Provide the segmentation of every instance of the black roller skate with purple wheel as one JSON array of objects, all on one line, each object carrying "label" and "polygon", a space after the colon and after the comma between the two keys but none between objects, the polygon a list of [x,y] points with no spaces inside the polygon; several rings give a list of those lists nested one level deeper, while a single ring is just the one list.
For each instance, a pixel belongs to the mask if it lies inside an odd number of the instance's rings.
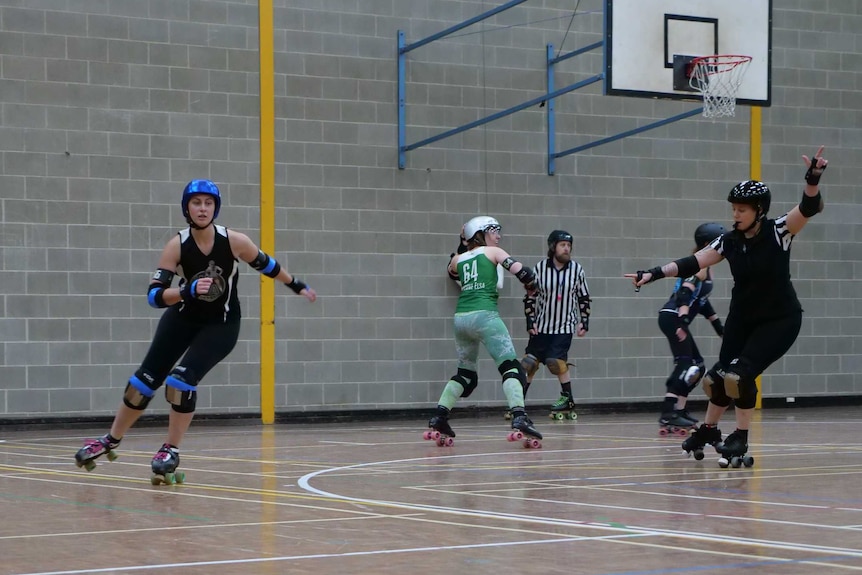
[{"label": "black roller skate with purple wheel", "polygon": [[162,484],[169,485],[180,483],[184,483],[185,476],[183,472],[175,472],[180,462],[179,450],[175,447],[165,443],[154,456],[151,463],[152,470],[151,485],[158,485]]},{"label": "black roller skate with purple wheel", "polygon": [[704,446],[709,444],[714,446],[721,442],[721,432],[717,426],[704,424],[696,429],[682,444],[682,449],[686,452],[687,456],[693,455],[695,460],[699,461],[704,458]]},{"label": "black roller skate with purple wheel", "polygon": [[75,455],[75,460],[76,466],[85,468],[88,472],[93,470],[96,466],[95,460],[104,454],[110,462],[116,460],[118,456],[113,450],[119,445],[120,441],[112,441],[108,433],[97,439],[90,439],[85,442],[84,446],[77,451]]},{"label": "black roller skate with purple wheel", "polygon": [[423,439],[433,441],[439,446],[445,446],[450,447],[454,445],[454,440],[455,434],[448,422],[448,418],[449,410],[442,406],[438,406],[436,414],[429,420],[428,425],[429,429],[423,433]]},{"label": "black roller skate with purple wheel", "polygon": [[719,454],[718,465],[722,468],[732,467],[738,468],[744,465],[746,468],[754,466],[754,457],[747,455],[748,447],[746,435],[738,429],[726,437],[724,441],[716,445],[715,449]]},{"label": "black roller skate with purple wheel", "polygon": [[543,438],[542,434],[533,427],[533,423],[524,411],[513,411],[513,418],[511,426],[513,431],[508,434],[507,441],[523,441],[524,448],[532,448],[537,449],[542,447],[541,440]]}]

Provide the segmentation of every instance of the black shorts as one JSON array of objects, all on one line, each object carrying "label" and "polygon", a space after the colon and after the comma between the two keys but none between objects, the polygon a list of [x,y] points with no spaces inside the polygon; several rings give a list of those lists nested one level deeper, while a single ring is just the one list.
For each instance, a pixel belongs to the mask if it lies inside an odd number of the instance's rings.
[{"label": "black shorts", "polygon": [[544,363],[548,359],[557,359],[565,361],[568,359],[568,353],[572,342],[573,334],[541,334],[531,335],[525,351],[526,354],[534,355],[540,363]]},{"label": "black shorts", "polygon": [[140,367],[148,372],[160,383],[167,377],[177,362],[192,373],[196,382],[200,380],[214,367],[231,352],[237,342],[240,329],[240,319],[230,320],[226,323],[216,322],[198,322],[187,318],[176,310],[175,306],[167,309],[160,320],[148,352]]}]

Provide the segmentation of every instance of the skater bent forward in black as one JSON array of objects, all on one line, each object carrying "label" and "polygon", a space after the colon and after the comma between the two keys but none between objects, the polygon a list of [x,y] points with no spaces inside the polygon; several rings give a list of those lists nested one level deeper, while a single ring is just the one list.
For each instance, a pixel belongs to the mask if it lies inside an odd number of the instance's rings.
[{"label": "skater bent forward in black", "polygon": [[[699,315],[703,315],[712,325],[718,335],[723,336],[723,326],[709,300],[713,287],[711,270],[708,266],[691,277],[678,279],[670,298],[658,312],[658,325],[668,340],[673,357],[673,369],[666,381],[666,393],[659,418],[660,434],[676,433],[682,435],[695,426],[697,421],[686,409],[688,395],[696,386],[705,372],[704,360],[689,328],[690,323]],[[704,223],[697,227],[694,234],[695,252],[703,248],[725,232],[725,228],[718,223]]]},{"label": "skater bent forward in black", "polygon": [[[709,403],[704,423],[683,444],[683,449],[701,459],[705,444],[714,444],[720,455],[719,466],[753,465],[753,459],[748,455],[748,432],[757,397],[756,378],[770,365],[783,356],[794,343],[801,327],[802,309],[790,279],[790,248],[793,240],[811,218],[824,208],[818,181],[829,163],[822,156],[822,145],[813,158],[803,157],[806,167],[804,192],[799,205],[777,219],[767,219],[772,194],[764,183],[756,181],[740,182],[729,192],[728,200],[732,205],[734,230],[721,236],[694,255],[648,270],[626,275],[638,287],[667,276],[689,276],[701,269],[727,258],[734,281],[719,359],[702,380]],[[735,400],[736,430],[722,441],[717,424],[731,402]]]},{"label": "skater bent forward in black", "polygon": [[[166,308],[158,325],[149,350],[140,367],[130,378],[109,433],[98,439],[89,441],[75,454],[76,464],[89,470],[95,467],[95,459],[105,454],[110,460],[116,457],[113,452],[125,434],[141,416],[158,389],[164,384],[166,399],[171,407],[167,439],[152,461],[153,483],[182,481],[182,474],[173,474],[179,463],[179,446],[192,420],[196,408],[197,386],[206,374],[232,351],[238,338],[240,325],[240,310],[237,290],[238,260],[244,261],[261,273],[284,283],[295,292],[314,302],[316,298],[315,292],[288,272],[273,258],[263,252],[245,235],[213,223],[222,207],[219,188],[210,180],[191,180],[182,193],[181,207],[189,226],[167,242],[148,288],[148,303],[155,308]],[[181,274],[179,287],[171,287],[173,277]]]}]

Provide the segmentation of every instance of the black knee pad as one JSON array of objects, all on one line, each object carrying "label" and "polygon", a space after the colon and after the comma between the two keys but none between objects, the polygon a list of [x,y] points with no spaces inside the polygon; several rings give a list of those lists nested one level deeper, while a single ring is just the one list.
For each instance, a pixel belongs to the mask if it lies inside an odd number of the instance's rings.
[{"label": "black knee pad", "polygon": [[478,384],[478,374],[474,371],[461,368],[458,368],[457,374],[450,379],[460,384],[464,389],[460,397],[464,398],[469,397],[476,388]]},{"label": "black knee pad", "polygon": [[687,384],[689,393],[695,389],[705,373],[705,365],[701,362],[699,363],[694,363],[688,367],[681,377]]},{"label": "black knee pad", "polygon": [[177,366],[167,378],[165,382],[166,383],[165,396],[174,411],[181,413],[194,413],[196,406],[196,401],[197,395],[196,388],[198,381],[191,371],[181,366]]},{"label": "black knee pad", "polygon": [[551,373],[558,376],[567,373],[569,369],[567,362],[565,360],[553,358],[549,358],[545,360],[545,364],[548,370]]},{"label": "black knee pad", "polygon": [[[521,383],[522,387],[526,387],[526,375],[524,369],[519,361],[514,359],[512,360],[504,360],[498,367],[498,372],[502,375],[504,380],[514,376]],[[515,373],[510,375],[513,370]]]},{"label": "black knee pad", "polygon": [[702,380],[702,384],[704,391],[710,402],[718,406],[725,407],[730,405],[731,400],[727,395],[725,391],[724,371],[718,362],[713,368],[709,370]]},{"label": "black knee pad", "polygon": [[526,374],[527,378],[531,378],[537,371],[540,365],[537,358],[531,354],[526,354],[521,360],[521,365],[524,370]]},{"label": "black knee pad", "polygon": [[[742,409],[751,409],[756,406],[757,390],[756,382],[755,378],[740,375],[734,372],[727,372],[725,377],[728,384],[728,396],[734,398],[736,406]],[[736,393],[735,398],[731,391]]]},{"label": "black knee pad", "polygon": [[680,397],[687,397],[690,391],[689,386],[685,383],[684,379],[686,368],[678,362],[671,373],[666,382],[666,388],[667,392]]},{"label": "black knee pad", "polygon": [[142,369],[138,369],[129,380],[125,389],[123,397],[123,403],[131,409],[141,411],[146,408],[154,395],[156,390],[163,384],[150,373]]}]

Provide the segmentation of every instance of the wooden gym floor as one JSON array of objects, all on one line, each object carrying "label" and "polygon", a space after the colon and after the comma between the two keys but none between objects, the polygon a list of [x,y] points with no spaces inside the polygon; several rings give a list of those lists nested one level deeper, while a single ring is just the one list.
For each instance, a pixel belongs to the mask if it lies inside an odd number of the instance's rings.
[{"label": "wooden gym floor", "polygon": [[[193,425],[182,449],[183,485],[151,487],[149,461],[165,437],[163,427],[134,429],[123,442],[118,461],[101,463],[91,474],[74,466],[72,456],[83,440],[105,430],[0,431],[0,574],[170,574],[174,575],[249,574],[554,574],[629,575],[749,573],[800,575],[862,572],[862,413],[852,408],[799,408],[759,412],[751,434],[754,468],[720,469],[711,447],[701,463],[682,456],[678,438],[659,438],[654,414],[582,415],[578,422],[555,422],[535,416],[537,427],[546,434],[542,450],[525,449],[504,439],[509,425],[500,418],[452,419],[457,435],[455,447],[439,447],[421,438],[425,420],[327,425]],[[725,418],[724,432],[732,431],[731,418]]]}]

